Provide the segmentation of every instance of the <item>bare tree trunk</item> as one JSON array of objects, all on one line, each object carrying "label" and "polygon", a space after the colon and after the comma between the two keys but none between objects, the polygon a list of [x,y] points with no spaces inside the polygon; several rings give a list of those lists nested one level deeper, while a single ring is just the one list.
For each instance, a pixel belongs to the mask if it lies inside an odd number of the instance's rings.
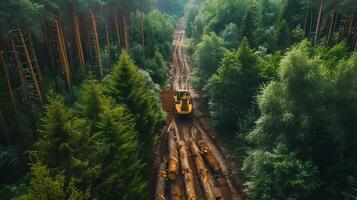
[{"label": "bare tree trunk", "polygon": [[352,36],[351,35],[351,33],[352,31],[355,18],[355,14],[353,14],[351,18],[348,30],[348,37]]},{"label": "bare tree trunk", "polygon": [[321,0],[321,1],[318,17],[317,22],[315,36],[315,40],[314,42],[316,45],[318,37],[319,33],[320,22],[321,20],[322,9],[324,1],[325,0]]},{"label": "bare tree trunk", "polygon": [[166,163],[164,162],[163,161],[160,165],[158,174],[156,187],[155,192],[155,200],[166,200],[165,195],[165,190],[166,168]]},{"label": "bare tree trunk", "polygon": [[313,24],[312,26],[313,18],[313,9],[310,9],[310,18],[309,29],[308,38],[310,38],[312,30],[312,28]]},{"label": "bare tree trunk", "polygon": [[311,8],[308,7],[306,12],[304,24],[304,30],[306,34],[307,31],[307,22],[309,10]]},{"label": "bare tree trunk", "polygon": [[180,162],[181,160],[182,174],[184,175],[185,189],[186,191],[187,199],[193,200],[197,199],[196,193],[193,180],[193,174],[192,169],[189,163],[189,156],[184,142],[180,140],[179,144]]},{"label": "bare tree trunk", "polygon": [[27,46],[24,39],[21,29],[17,29],[17,32],[19,36],[21,43],[21,45],[23,49],[25,55],[26,61],[29,67],[32,79],[35,86],[36,93],[39,101],[41,105],[43,105],[43,101],[41,92],[40,88],[39,83],[35,74],[31,60],[27,47]]},{"label": "bare tree trunk", "polygon": [[105,23],[106,41],[106,45],[108,53],[110,67],[112,64],[111,55],[110,42],[109,31],[108,22],[108,18],[109,17],[105,16],[104,23]]},{"label": "bare tree trunk", "polygon": [[128,44],[128,31],[127,24],[126,13],[123,13],[122,15],[123,27],[124,31],[124,35],[125,49],[127,53],[128,51],[128,47],[129,49]]},{"label": "bare tree trunk", "polygon": [[4,138],[6,144],[9,144],[10,143],[10,139],[8,133],[8,128],[5,121],[1,108],[0,106],[0,132],[1,130],[0,134],[2,134]]},{"label": "bare tree trunk", "polygon": [[45,25],[46,35],[45,33],[46,39],[46,41],[47,47],[49,51],[50,63],[53,70],[53,74],[52,74],[54,78],[55,84],[55,90],[58,91],[59,91],[59,84],[57,78],[56,78],[58,73],[57,64],[54,53],[56,49],[56,47],[53,47],[53,43],[51,25],[50,26],[47,22]]},{"label": "bare tree trunk", "polygon": [[143,56],[145,60],[145,42],[144,27],[144,14],[145,13],[141,12],[141,34],[142,42]]},{"label": "bare tree trunk", "polygon": [[355,33],[355,42],[354,51],[356,51],[357,49],[357,30]]},{"label": "bare tree trunk", "polygon": [[172,181],[171,180],[170,189],[170,200],[181,200],[181,191],[178,177],[176,180]]},{"label": "bare tree trunk", "polygon": [[38,60],[36,51],[34,47],[32,36],[30,34],[29,39],[29,44],[32,54],[34,65],[35,68],[37,72],[38,78],[40,83],[42,82],[42,78],[41,69],[40,71]]},{"label": "bare tree trunk", "polygon": [[15,111],[17,106],[16,104],[16,101],[15,96],[11,82],[8,72],[8,67],[3,55],[4,51],[1,51],[0,54],[0,65],[2,66],[5,80],[6,80],[7,86],[9,93],[14,109]]},{"label": "bare tree trunk", "polygon": [[118,43],[118,49],[119,49],[121,44],[121,40],[119,26],[117,11],[115,8],[114,10],[115,25],[116,31],[116,35]]},{"label": "bare tree trunk", "polygon": [[27,80],[26,80],[22,67],[18,53],[16,50],[16,48],[15,43],[13,39],[11,39],[11,47],[13,54],[16,66],[19,74],[21,85],[21,89],[23,96],[23,100],[26,107],[29,106],[29,96]]},{"label": "bare tree trunk", "polygon": [[70,12],[72,20],[72,27],[74,34],[74,38],[78,60],[81,70],[82,75],[85,79],[86,76],[86,74],[85,61],[83,51],[81,39],[79,27],[79,20],[76,13],[73,8],[73,6],[71,3],[70,8]]},{"label": "bare tree trunk", "polygon": [[92,9],[91,11],[90,9],[91,20],[92,18],[93,33],[94,41],[95,51],[97,59],[97,64],[99,68],[99,74],[100,80],[102,80],[104,75],[103,74],[103,70],[101,60],[100,49],[98,37],[97,27],[95,14]]},{"label": "bare tree trunk", "polygon": [[332,32],[333,28],[333,25],[335,20],[335,16],[336,10],[334,10],[332,16],[329,29],[327,40],[327,44],[329,47]]},{"label": "bare tree trunk", "polygon": [[169,131],[168,141],[169,153],[169,162],[168,173],[168,177],[170,180],[174,180],[177,178],[179,169],[179,158],[178,154],[177,143],[175,137],[175,132],[173,131]]},{"label": "bare tree trunk", "polygon": [[200,151],[192,138],[190,141],[191,152],[193,153],[196,166],[197,170],[204,194],[207,200],[214,200],[216,199],[214,194],[213,191],[213,186],[211,182],[210,183],[210,179],[208,176],[208,170],[205,165]]},{"label": "bare tree trunk", "polygon": [[72,86],[70,72],[68,59],[65,47],[64,38],[61,25],[59,19],[56,19],[55,21],[57,34],[58,38],[57,40],[59,51],[60,57],[60,61],[64,69],[65,75],[67,81],[69,92],[73,99],[73,95]]}]

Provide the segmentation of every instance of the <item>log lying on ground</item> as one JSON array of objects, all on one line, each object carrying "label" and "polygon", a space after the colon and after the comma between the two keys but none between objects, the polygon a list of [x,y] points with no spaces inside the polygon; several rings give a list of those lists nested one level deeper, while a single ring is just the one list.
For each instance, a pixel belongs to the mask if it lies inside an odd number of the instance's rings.
[{"label": "log lying on ground", "polygon": [[190,144],[191,152],[193,153],[196,166],[200,180],[204,193],[205,196],[207,200],[216,200],[215,195],[213,191],[213,186],[212,186],[208,176],[208,171],[206,167],[202,157],[201,158],[201,153],[199,149],[195,143],[193,139],[190,140]]},{"label": "log lying on ground", "polygon": [[156,188],[155,193],[155,200],[166,200],[165,195],[166,175],[167,177],[166,170],[166,163],[164,162],[163,161],[160,165],[158,173]]},{"label": "log lying on ground", "polygon": [[200,150],[203,152],[203,155],[209,165],[216,173],[220,173],[222,171],[219,163],[215,156],[214,156],[212,152],[203,141],[199,143]]},{"label": "log lying on ground", "polygon": [[177,177],[174,181],[171,181],[170,188],[170,200],[181,200],[181,191],[180,187],[179,180]]},{"label": "log lying on ground", "polygon": [[177,144],[175,139],[175,135],[174,131],[171,131],[170,129],[168,138],[169,154],[169,164],[168,173],[168,177],[170,180],[174,180],[177,178],[178,174],[179,167],[178,158],[179,160],[178,155]]},{"label": "log lying on ground", "polygon": [[202,139],[200,135],[195,128],[192,128],[191,133],[191,134],[193,137],[204,157],[208,164],[216,173],[220,173],[221,171],[221,167],[218,161],[211,151],[207,145]]},{"label": "log lying on ground", "polygon": [[187,150],[184,142],[180,140],[179,144],[180,162],[181,160],[182,173],[184,176],[185,188],[186,192],[187,200],[195,200],[197,199],[195,190],[194,186],[193,173],[191,168],[189,164],[189,159]]}]

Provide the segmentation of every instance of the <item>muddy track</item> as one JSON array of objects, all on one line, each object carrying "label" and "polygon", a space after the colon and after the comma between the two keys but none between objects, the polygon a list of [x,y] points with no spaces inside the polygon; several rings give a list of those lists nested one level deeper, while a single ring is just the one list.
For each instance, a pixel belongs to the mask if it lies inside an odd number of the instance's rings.
[{"label": "muddy track", "polygon": [[[172,85],[161,94],[161,100],[165,110],[168,114],[167,119],[167,123],[160,136],[160,140],[156,152],[155,166],[153,182],[153,199],[187,199],[191,200],[196,199],[215,199],[240,200],[241,198],[239,194],[232,184],[229,171],[224,156],[214,141],[201,125],[199,121],[193,116],[189,118],[179,118],[174,116],[173,105],[173,91],[177,89],[190,89],[188,82],[191,69],[184,51],[183,47],[185,40],[184,24],[182,19],[177,28],[174,36],[173,47],[173,55],[171,75],[172,75]],[[171,172],[171,162],[176,163],[178,167],[177,174],[171,173],[174,178],[167,175]],[[173,148],[177,149],[179,153],[177,158],[170,158],[172,149]],[[175,146],[169,146],[170,141],[174,140]],[[170,134],[175,134],[171,138]],[[162,168],[166,165],[166,169]]]}]

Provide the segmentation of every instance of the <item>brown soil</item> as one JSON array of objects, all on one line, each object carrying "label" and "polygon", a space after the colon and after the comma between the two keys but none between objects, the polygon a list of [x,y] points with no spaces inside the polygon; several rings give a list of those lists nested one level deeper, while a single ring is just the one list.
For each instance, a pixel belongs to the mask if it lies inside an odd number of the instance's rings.
[{"label": "brown soil", "polygon": [[[199,136],[209,149],[213,157],[218,161],[220,169],[218,173],[209,163],[206,159],[205,163],[207,170],[208,178],[211,185],[211,192],[213,190],[217,199],[234,200],[241,200],[241,195],[237,192],[237,188],[231,179],[231,173],[228,166],[223,152],[215,142],[211,135],[207,133],[208,126],[205,120],[200,120],[201,116],[197,106],[194,106],[194,111],[195,115],[190,117],[182,118],[175,116],[174,103],[173,97],[175,89],[190,89],[193,98],[197,97],[197,95],[192,89],[188,83],[188,81],[191,69],[186,55],[182,48],[185,39],[185,35],[183,21],[180,22],[175,33],[175,38],[173,42],[173,61],[171,70],[172,80],[171,86],[163,90],[160,96],[160,98],[163,108],[167,114],[167,120],[166,125],[162,131],[159,140],[156,151],[156,157],[154,165],[154,172],[152,181],[152,191],[155,191],[156,178],[159,173],[159,167],[162,162],[167,162],[168,148],[168,129],[174,130],[176,136],[177,142],[183,142],[187,149],[189,157],[188,160],[189,165],[193,173],[193,182],[196,194],[198,199],[207,199],[204,194],[201,181],[199,177],[199,173],[195,164],[193,155],[190,149],[189,143],[192,138],[193,131],[192,128],[196,129]],[[184,179],[185,173],[180,165],[178,176],[179,185],[181,186],[181,199],[186,199],[185,187],[185,183]],[[165,199],[170,199],[170,189],[171,181],[167,180],[165,184]],[[155,192],[153,192],[153,198],[157,199]]]}]

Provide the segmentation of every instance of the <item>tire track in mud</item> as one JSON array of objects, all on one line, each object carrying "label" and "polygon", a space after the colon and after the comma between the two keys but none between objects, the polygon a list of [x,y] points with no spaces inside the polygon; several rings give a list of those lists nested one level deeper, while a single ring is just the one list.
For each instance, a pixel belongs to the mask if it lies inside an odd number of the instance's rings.
[{"label": "tire track in mud", "polygon": [[[155,164],[154,176],[153,180],[156,185],[159,176],[162,174],[159,169],[162,162],[168,162],[168,134],[175,134],[176,146],[178,150],[183,144],[187,154],[187,162],[191,171],[192,170],[194,190],[196,197],[190,199],[211,199],[240,200],[241,198],[237,190],[233,187],[228,168],[225,163],[225,158],[222,152],[197,119],[193,116],[184,119],[174,116],[173,108],[174,106],[173,97],[173,91],[179,89],[190,89],[188,82],[191,69],[186,56],[182,49],[185,39],[185,33],[183,24],[183,20],[181,20],[174,35],[173,47],[172,74],[172,82],[171,89],[166,91],[162,96],[161,101],[165,104],[164,109],[169,113],[167,124],[161,134],[159,143],[157,149]],[[183,170],[182,163],[179,162],[179,171],[175,182],[167,179],[165,185],[165,190],[160,192],[156,191],[153,195],[154,199],[188,199],[191,195],[186,192],[190,192],[186,187],[191,184],[186,184],[185,170]],[[220,168],[219,172],[208,162],[207,157],[204,152],[200,149],[201,156],[204,161],[204,166],[196,166],[196,161],[195,154],[192,149],[193,142],[198,146],[198,137],[202,145],[203,143],[209,150],[210,154],[217,162]],[[215,198],[210,198],[207,194],[207,186],[211,186],[210,190],[214,194]],[[172,193],[175,189],[179,189],[179,196]],[[179,187],[172,190],[176,183]],[[202,173],[206,174],[205,179],[202,178]],[[204,169],[203,173],[197,169]],[[201,182],[205,180],[210,184]],[[168,105],[172,103],[172,108]],[[156,186],[155,189],[160,188]],[[168,95],[170,93],[172,96]]]}]

